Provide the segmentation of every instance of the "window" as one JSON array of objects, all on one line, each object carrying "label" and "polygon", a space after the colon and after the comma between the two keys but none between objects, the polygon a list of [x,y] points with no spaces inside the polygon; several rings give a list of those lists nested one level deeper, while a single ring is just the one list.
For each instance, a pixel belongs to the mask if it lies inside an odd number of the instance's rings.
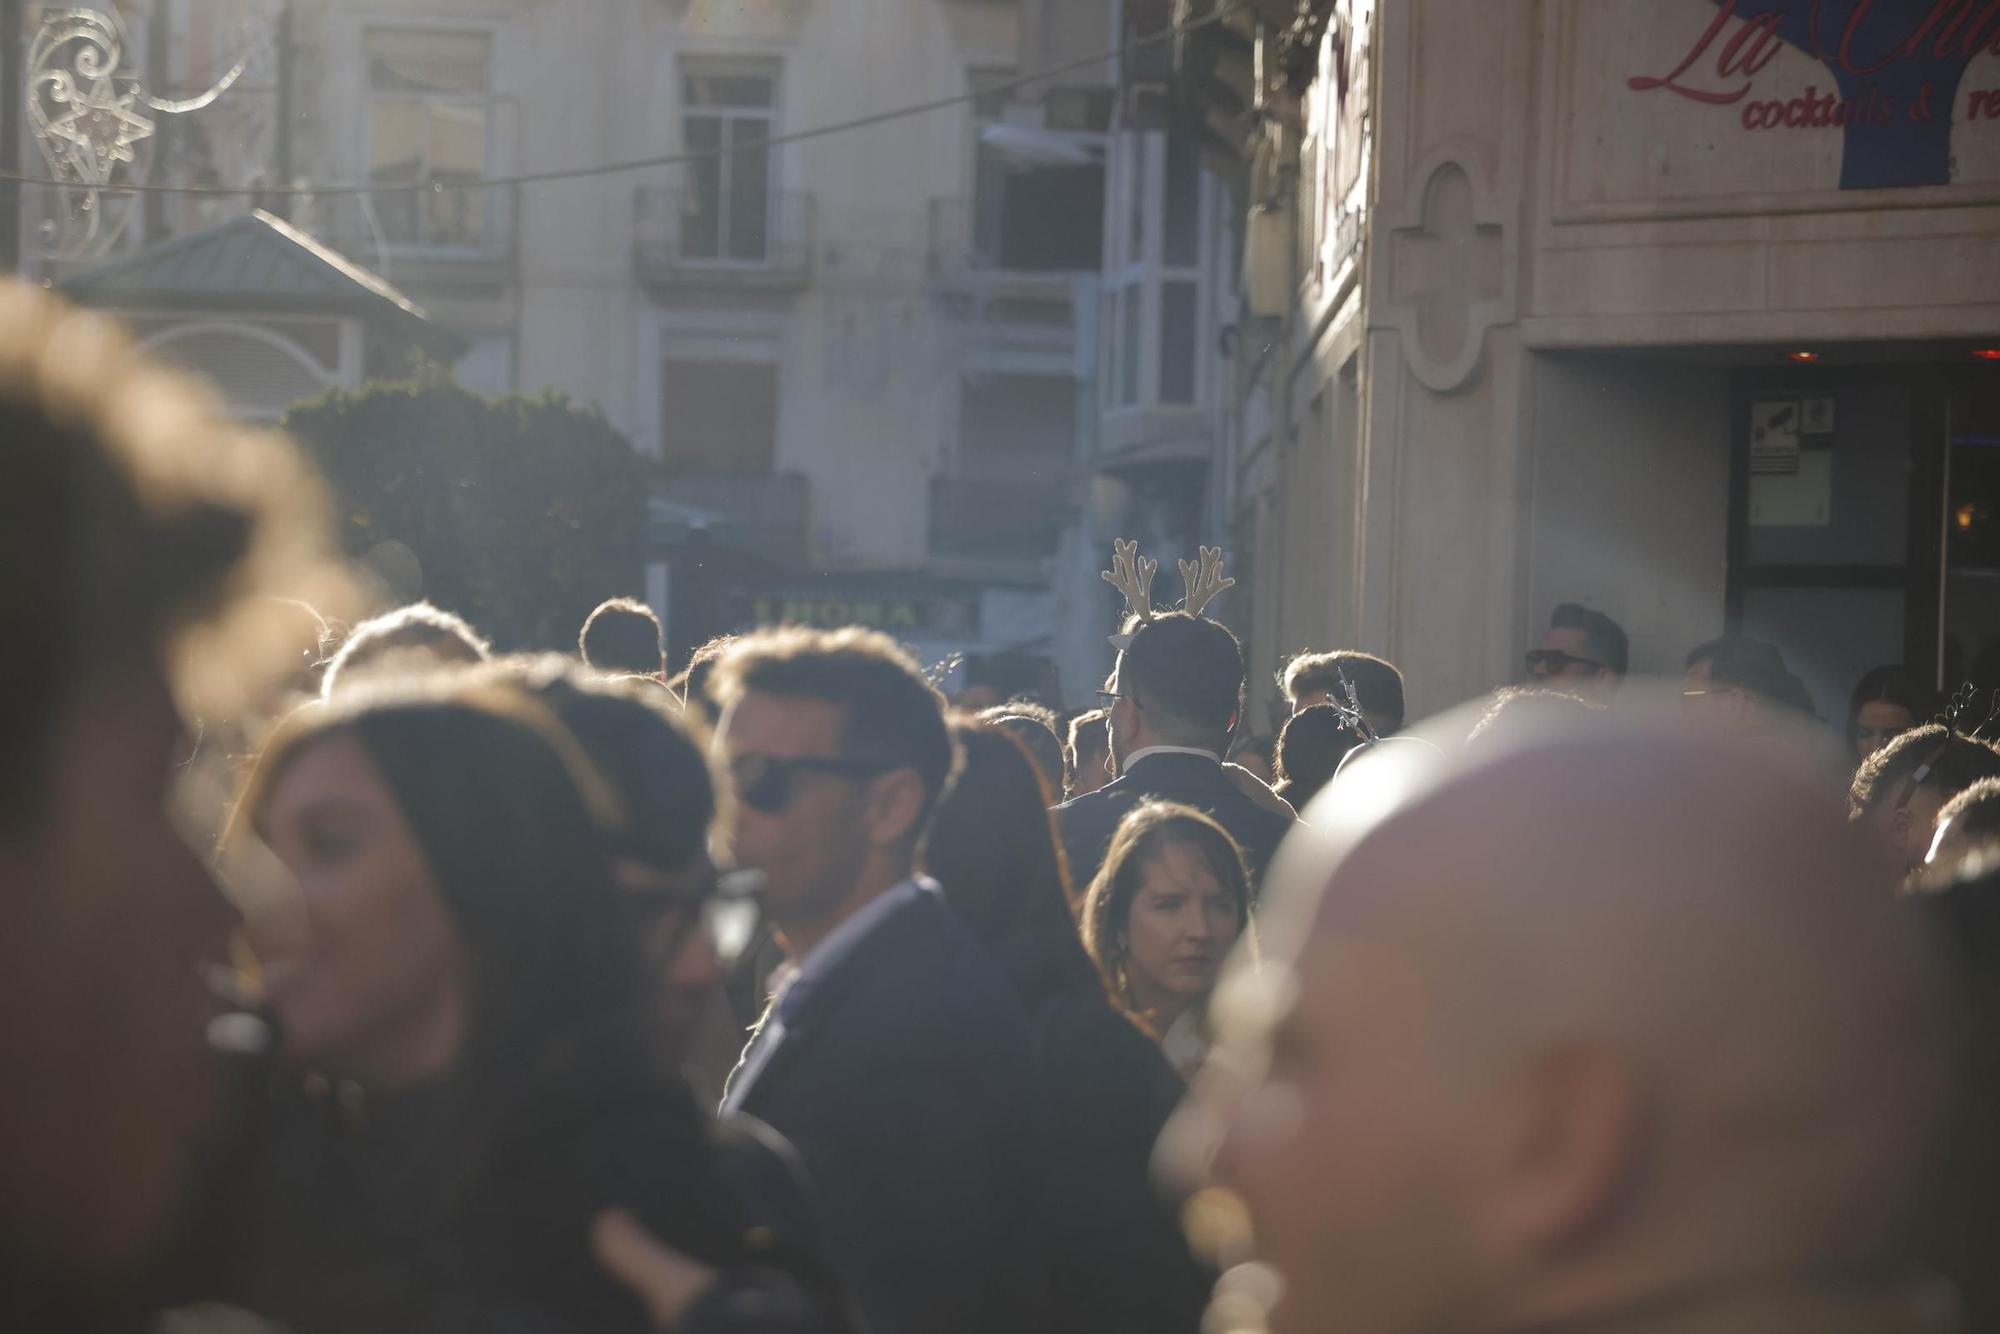
[{"label": "window", "polygon": [[718,154],[689,163],[681,238],[682,258],[758,264],[769,258],[772,200],[773,156],[766,142],[776,133],[775,78],[769,71],[687,69],[682,76],[683,142],[687,152]]},{"label": "window", "polygon": [[[1013,92],[1005,87],[1014,77],[1010,70],[973,69],[968,76],[974,96],[975,169],[971,233],[972,259],[977,267],[1019,273],[1096,272],[1101,268],[1105,173],[1101,160],[1051,166],[1024,162],[988,141],[985,130],[1002,123]],[[1098,151],[1091,135],[1061,136],[1049,131],[1051,137],[1094,154]]]},{"label": "window", "polygon": [[773,471],[777,433],[778,365],[768,362],[741,362],[668,358],[663,369],[662,458],[693,472],[769,475]]},{"label": "window", "polygon": [[[486,175],[488,153],[490,37],[483,33],[370,28],[365,35],[369,96],[370,181],[386,184],[477,181]],[[478,249],[488,240],[485,193],[477,190],[403,190],[373,196],[377,222],[389,244],[417,248]]]},{"label": "window", "polygon": [[1117,292],[1114,326],[1106,340],[1110,353],[1106,400],[1115,407],[1189,407],[1200,403],[1199,350],[1203,336],[1202,227],[1207,205],[1197,142],[1188,134],[1133,131],[1115,140],[1119,156],[1107,278]]},{"label": "window", "polygon": [[1160,400],[1167,404],[1184,405],[1196,403],[1196,347],[1198,327],[1197,284],[1191,281],[1169,281],[1162,285]]},{"label": "window", "polygon": [[961,379],[960,461],[966,474],[992,473],[1013,480],[1030,475],[1052,476],[1072,455],[1076,431],[1077,385],[1072,377],[1064,375],[1000,373]]}]

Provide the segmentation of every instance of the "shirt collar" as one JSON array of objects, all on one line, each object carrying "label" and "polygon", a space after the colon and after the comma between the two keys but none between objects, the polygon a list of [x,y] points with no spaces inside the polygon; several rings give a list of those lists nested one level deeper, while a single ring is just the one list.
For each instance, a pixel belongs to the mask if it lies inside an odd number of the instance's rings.
[{"label": "shirt collar", "polygon": [[877,896],[840,923],[801,959],[779,1002],[779,1017],[789,1019],[797,1014],[807,997],[845,962],[871,933],[914,893],[938,892],[939,886],[927,877],[914,876]]},{"label": "shirt collar", "polygon": [[1158,754],[1174,754],[1200,756],[1220,765],[1222,757],[1214,751],[1208,749],[1167,745],[1158,745],[1144,748],[1126,757],[1122,768],[1127,771],[1145,758]]}]

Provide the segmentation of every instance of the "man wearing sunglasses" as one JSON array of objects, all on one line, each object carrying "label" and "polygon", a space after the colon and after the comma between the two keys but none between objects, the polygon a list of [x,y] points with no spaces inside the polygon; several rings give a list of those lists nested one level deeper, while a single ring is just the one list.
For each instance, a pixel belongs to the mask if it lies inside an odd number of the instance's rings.
[{"label": "man wearing sunglasses", "polygon": [[995,960],[914,868],[924,831],[957,759],[938,696],[901,648],[873,631],[787,629],[746,637],[721,661],[711,687],[723,710],[715,744],[734,776],[733,854],[763,878],[760,900],[793,966],[729,1080],[722,1111],[756,1116],[795,1144],[815,1184],[835,1254],[877,1334],[998,1333],[1042,1328],[1045,1275],[1033,1198],[1034,1069],[1027,1023],[1013,988]]},{"label": "man wearing sunglasses", "polygon": [[1526,653],[1526,672],[1531,683],[1572,694],[1591,702],[1605,703],[1627,673],[1629,662],[1628,638],[1622,628],[1604,613],[1573,603],[1558,604],[1540,646]]}]

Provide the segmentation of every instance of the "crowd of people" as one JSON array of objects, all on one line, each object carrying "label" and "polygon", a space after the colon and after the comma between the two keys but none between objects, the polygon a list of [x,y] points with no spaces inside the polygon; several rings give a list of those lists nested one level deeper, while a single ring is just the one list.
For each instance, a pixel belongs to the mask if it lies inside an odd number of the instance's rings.
[{"label": "crowd of people", "polygon": [[144,361],[109,324],[16,285],[0,289],[0,595],[16,637],[4,660],[0,851],[0,1328],[43,1331],[594,1331],[1171,1334],[1269,1329],[1367,1334],[1727,1334],[2000,1328],[2000,1163],[1987,1117],[2000,1100],[2000,757],[1972,700],[1945,702],[1898,666],[1867,675],[1837,736],[1773,646],[1733,636],[1696,647],[1671,692],[1631,679],[1627,636],[1598,610],[1559,606],[1517,685],[1411,728],[1397,666],[1354,649],[1299,654],[1280,681],[1290,713],[1265,757],[1249,736],[1243,648],[1204,605],[1226,582],[1205,551],[1179,610],[1134,604],[1095,709],[1066,716],[1033,699],[949,701],[907,650],[871,630],[762,629],[704,646],[675,676],[653,611],[621,597],[590,614],[572,655],[505,655],[450,611],[417,603],[337,627],[366,604],[325,545],[318,490],[283,442],[228,424],[200,389]]}]

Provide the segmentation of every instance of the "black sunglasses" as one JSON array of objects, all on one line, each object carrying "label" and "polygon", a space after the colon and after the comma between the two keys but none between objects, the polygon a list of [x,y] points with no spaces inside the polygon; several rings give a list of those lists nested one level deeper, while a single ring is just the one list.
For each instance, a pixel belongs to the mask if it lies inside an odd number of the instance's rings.
[{"label": "black sunglasses", "polygon": [[1571,663],[1603,671],[1605,663],[1576,656],[1557,649],[1533,649],[1525,654],[1526,669],[1531,673],[1544,668],[1552,675],[1561,674]]},{"label": "black sunglasses", "polygon": [[765,814],[781,814],[795,797],[797,779],[801,774],[820,773],[849,778],[874,778],[901,766],[895,761],[844,757],[782,757],[762,755],[745,755],[732,760],[730,769],[738,798],[748,807]]}]

